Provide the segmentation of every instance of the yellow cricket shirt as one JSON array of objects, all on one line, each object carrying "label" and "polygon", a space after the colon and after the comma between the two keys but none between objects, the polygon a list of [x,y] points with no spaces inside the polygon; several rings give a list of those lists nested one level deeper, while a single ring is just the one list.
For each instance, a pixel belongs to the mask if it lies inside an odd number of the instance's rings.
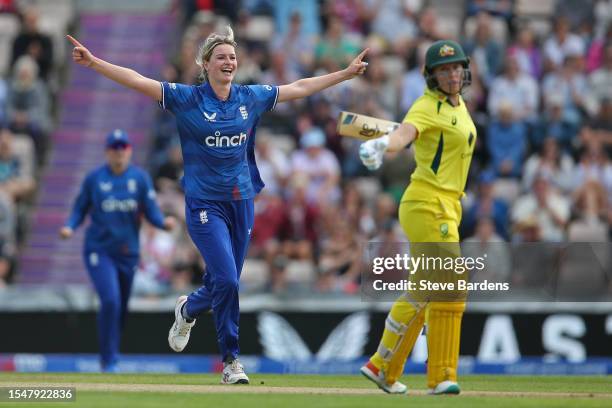
[{"label": "yellow cricket shirt", "polygon": [[411,181],[422,186],[424,182],[429,187],[461,197],[464,190],[477,136],[475,126],[462,98],[459,96],[459,105],[454,107],[447,100],[446,95],[430,89],[426,89],[425,93],[415,101],[402,122],[414,124],[419,133],[413,144],[415,152],[416,168],[411,177]]}]

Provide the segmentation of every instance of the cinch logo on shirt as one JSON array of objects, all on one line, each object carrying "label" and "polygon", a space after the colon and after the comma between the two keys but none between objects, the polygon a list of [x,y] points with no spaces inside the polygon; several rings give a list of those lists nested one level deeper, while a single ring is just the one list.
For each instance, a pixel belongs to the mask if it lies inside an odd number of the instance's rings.
[{"label": "cinch logo on shirt", "polygon": [[216,131],[214,136],[207,136],[205,139],[205,144],[210,147],[232,147],[239,146],[246,141],[247,137],[246,133],[242,132],[238,135],[230,136],[221,136],[221,132]]},{"label": "cinch logo on shirt", "polygon": [[111,197],[106,199],[102,203],[102,210],[105,212],[116,212],[114,211],[123,212],[129,212],[137,210],[138,206],[137,201],[133,199],[119,200]]}]

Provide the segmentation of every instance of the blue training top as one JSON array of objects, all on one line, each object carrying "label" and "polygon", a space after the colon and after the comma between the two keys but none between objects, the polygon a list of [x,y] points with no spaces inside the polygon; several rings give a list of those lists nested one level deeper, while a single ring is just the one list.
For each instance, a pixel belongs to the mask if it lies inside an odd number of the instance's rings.
[{"label": "blue training top", "polygon": [[121,174],[117,175],[113,173],[109,165],[105,164],[89,173],[83,181],[80,192],[75,201],[70,216],[65,225],[75,230],[82,222],[88,212],[92,221],[86,230],[85,241],[85,249],[89,251],[102,249],[112,253],[126,255],[137,255],[139,251],[139,230],[142,216],[157,227],[162,228],[164,221],[163,216],[155,200],[155,192],[149,174],[132,164]]},{"label": "blue training top", "polygon": [[227,201],[253,198],[264,186],[255,162],[254,150],[256,129],[260,116],[266,111],[271,111],[275,106],[278,96],[278,87],[266,85],[232,85],[229,97],[226,101],[219,100],[208,82],[198,86],[162,82],[162,99],[159,105],[175,114],[182,147],[184,166],[184,176],[182,182],[187,198]]}]

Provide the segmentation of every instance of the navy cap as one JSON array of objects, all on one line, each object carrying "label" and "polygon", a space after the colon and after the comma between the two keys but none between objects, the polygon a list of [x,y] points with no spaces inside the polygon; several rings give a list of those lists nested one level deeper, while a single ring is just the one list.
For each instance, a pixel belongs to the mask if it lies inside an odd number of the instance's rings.
[{"label": "navy cap", "polygon": [[106,147],[109,148],[119,145],[129,145],[131,144],[127,133],[123,130],[119,129],[115,129],[108,134],[106,140]]}]

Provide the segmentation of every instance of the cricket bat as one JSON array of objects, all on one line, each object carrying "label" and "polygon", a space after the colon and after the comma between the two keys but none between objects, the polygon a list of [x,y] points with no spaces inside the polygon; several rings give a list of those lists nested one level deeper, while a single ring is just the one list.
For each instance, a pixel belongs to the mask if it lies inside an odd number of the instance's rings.
[{"label": "cricket bat", "polygon": [[351,137],[363,140],[375,139],[384,135],[390,128],[394,129],[399,127],[399,123],[372,117],[352,112],[342,111],[338,119],[337,126],[337,132],[342,136]]}]

